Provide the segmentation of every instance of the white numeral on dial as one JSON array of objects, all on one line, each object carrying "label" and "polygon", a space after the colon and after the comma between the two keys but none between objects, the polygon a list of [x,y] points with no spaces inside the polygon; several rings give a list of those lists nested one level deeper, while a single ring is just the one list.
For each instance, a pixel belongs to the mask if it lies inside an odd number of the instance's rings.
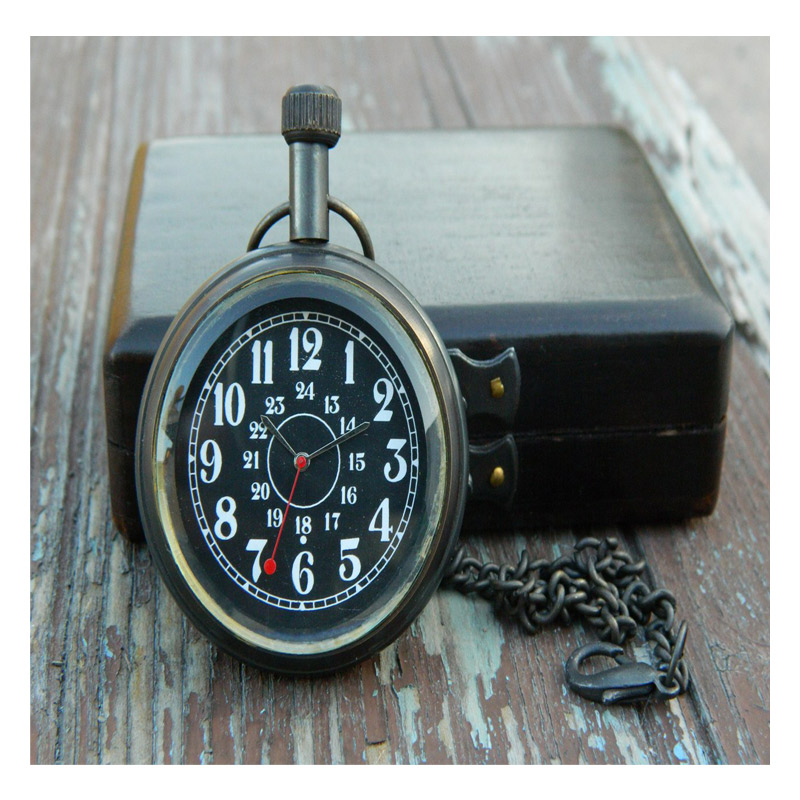
[{"label": "white numeral on dial", "polygon": [[313,400],[315,396],[313,380],[307,384],[302,381],[298,381],[295,385],[296,399],[300,400],[305,399],[309,399]]},{"label": "white numeral on dial", "polygon": [[223,540],[231,539],[235,535],[238,525],[235,515],[236,507],[236,502],[231,496],[224,496],[216,502],[216,508],[217,520],[214,526],[214,533],[217,538]]},{"label": "white numeral on dial", "polygon": [[341,486],[341,505],[355,505],[357,501],[357,486],[347,486],[349,487]]},{"label": "white numeral on dial", "polygon": [[[293,584],[297,592],[302,595],[310,593],[314,584],[314,577],[313,573],[309,567],[314,565],[314,561],[313,554],[308,551],[301,551],[296,557],[293,562],[291,575]],[[308,563],[308,567],[303,566],[304,561]]]},{"label": "white numeral on dial", "polygon": [[380,504],[371,521],[369,527],[369,531],[381,533],[381,542],[390,541],[390,537],[393,532],[393,526],[389,526],[389,498],[384,498]]},{"label": "white numeral on dial", "polygon": [[[321,360],[318,355],[323,343],[323,338],[321,332],[317,329],[312,327],[305,330],[302,337],[302,343],[303,351],[310,354],[303,364],[302,369],[314,371],[319,370],[321,364]],[[296,372],[300,369],[299,364],[299,353],[300,337],[298,327],[293,327],[290,333],[290,371]]]},{"label": "white numeral on dial", "polygon": [[393,398],[394,392],[394,388],[391,382],[385,378],[381,378],[376,381],[373,391],[374,401],[381,404],[381,408],[375,416],[373,421],[389,421],[392,419],[393,411],[387,408]]},{"label": "white numeral on dial", "polygon": [[243,469],[259,469],[259,451],[251,451],[243,451]]},{"label": "white numeral on dial", "polygon": [[341,515],[340,512],[326,512],[325,517],[325,531],[338,530],[339,524],[339,520]]},{"label": "white numeral on dial", "polygon": [[[340,557],[342,562],[339,567],[339,574],[343,581],[352,581],[356,579],[360,573],[361,569],[361,564],[360,560],[356,555],[345,552],[357,549],[359,542],[359,538],[348,538],[340,540]],[[349,563],[350,570],[348,574],[346,561]]]},{"label": "white numeral on dial", "polygon": [[256,584],[262,573],[261,561],[261,557],[268,540],[264,539],[252,539],[247,542],[246,549],[248,551],[257,552],[252,567],[252,582]]},{"label": "white numeral on dial", "polygon": [[301,517],[296,517],[295,521],[296,535],[307,535],[311,533],[312,529],[312,520],[310,516],[305,516]]},{"label": "white numeral on dial", "polygon": [[272,384],[273,354],[273,344],[270,339],[262,344],[261,340],[257,340],[253,343],[252,350],[252,376],[251,383],[256,384]]},{"label": "white numeral on dial", "polygon": [[396,483],[403,479],[407,473],[407,463],[404,457],[400,455],[400,452],[407,442],[405,439],[399,439],[391,438],[387,445],[387,449],[394,450],[394,458],[397,463],[397,473],[392,476],[391,471],[392,464],[388,461],[384,467],[384,476],[389,482]]},{"label": "white numeral on dial", "polygon": [[245,413],[245,396],[242,386],[238,383],[234,382],[225,390],[222,383],[217,383],[214,388],[214,425],[222,426],[226,420],[229,425],[238,426],[241,422]]},{"label": "white numeral on dial", "polygon": [[212,469],[210,473],[205,469],[201,469],[200,474],[201,480],[205,483],[209,484],[214,482],[220,474],[222,463],[222,455],[219,447],[214,439],[209,439],[204,442],[200,449],[200,460],[203,465]]},{"label": "white numeral on dial", "polygon": [[268,439],[269,435],[269,432],[265,424],[261,421],[254,421],[249,422],[250,439]]},{"label": "white numeral on dial", "polygon": [[346,359],[345,368],[345,384],[351,385],[355,383],[354,378],[354,341],[351,340],[346,343],[345,350]]},{"label": "white numeral on dial", "polygon": [[324,402],[324,414],[336,414],[340,410],[339,401],[339,395],[326,395]]},{"label": "white numeral on dial", "polygon": [[263,500],[268,500],[271,492],[270,485],[268,482],[253,482],[251,485],[251,490],[252,494],[251,499],[256,501]]},{"label": "white numeral on dial", "polygon": [[272,528],[280,528],[283,522],[283,510],[279,508],[273,508],[267,511],[267,519],[266,526]]},{"label": "white numeral on dial", "polygon": [[264,398],[265,408],[265,415],[274,415],[279,416],[285,413],[284,396],[268,396]]}]

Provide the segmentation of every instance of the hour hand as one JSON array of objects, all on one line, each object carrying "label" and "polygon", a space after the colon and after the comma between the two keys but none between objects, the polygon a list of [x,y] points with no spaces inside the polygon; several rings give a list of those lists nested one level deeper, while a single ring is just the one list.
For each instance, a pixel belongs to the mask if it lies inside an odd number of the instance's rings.
[{"label": "hour hand", "polygon": [[308,457],[309,461],[327,451],[362,432],[369,427],[369,421],[365,421],[345,433],[339,437],[328,443],[312,453]]},{"label": "hour hand", "polygon": [[268,416],[261,414],[261,420],[265,425],[285,448],[290,452],[292,456],[296,459],[298,454],[293,448]]}]

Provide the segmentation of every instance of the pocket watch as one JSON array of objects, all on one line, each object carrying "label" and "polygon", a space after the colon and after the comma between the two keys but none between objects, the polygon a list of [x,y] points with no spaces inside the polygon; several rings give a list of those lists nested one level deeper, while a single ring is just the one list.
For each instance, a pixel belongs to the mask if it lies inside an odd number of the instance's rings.
[{"label": "pocket watch", "polygon": [[[611,703],[673,697],[687,690],[689,679],[683,656],[687,624],[675,628],[675,599],[668,591],[651,589],[641,578],[647,564],[618,549],[616,539],[578,541],[573,552],[549,562],[522,554],[518,564],[484,564],[455,549],[468,493],[481,497],[481,484],[510,505],[516,483],[517,455],[512,434],[487,445],[468,445],[467,420],[490,414],[509,427],[519,398],[519,366],[513,349],[482,363],[447,349],[427,315],[408,291],[376,262],[369,234],[355,211],[328,194],[328,152],[340,138],[341,101],[330,87],[304,85],[291,88],[282,99],[282,128],[290,154],[290,197],[257,224],[245,253],[202,285],[173,320],[154,358],[140,404],[135,459],[139,512],[153,559],[172,595],[197,628],[226,652],[257,667],[293,674],[318,674],[344,668],[384,648],[411,624],[440,584],[484,598],[517,619],[529,634],[551,622],[586,618],[605,641],[580,647],[565,664],[567,685],[586,698]],[[330,210],[342,215],[356,231],[364,254],[328,243]],[[640,628],[654,646],[655,666],[626,660],[619,645]],[[282,217],[290,217],[290,242],[261,246],[265,233]],[[583,662],[597,655],[614,658],[618,665],[589,675],[580,671]],[[501,378],[486,379],[500,370],[515,392],[506,393]],[[491,385],[491,393],[474,391],[474,384]]]},{"label": "pocket watch", "polygon": [[[374,261],[371,242],[363,223],[349,207],[328,195],[328,151],[340,138],[341,100],[331,88],[305,85],[290,88],[282,102],[282,128],[290,154],[290,198],[259,222],[246,253],[201,286],[174,319],[154,359],[143,395],[137,429],[136,478],[140,513],[149,549],[170,592],[193,623],[221,648],[252,665],[277,671],[314,675],[347,666],[385,647],[415,619],[439,584],[459,533],[468,486],[468,446],[464,407],[449,354],[427,315],[404,287]],[[355,228],[365,254],[328,243],[328,210],[339,213]],[[262,237],[277,219],[290,216],[290,242],[261,247]]]}]

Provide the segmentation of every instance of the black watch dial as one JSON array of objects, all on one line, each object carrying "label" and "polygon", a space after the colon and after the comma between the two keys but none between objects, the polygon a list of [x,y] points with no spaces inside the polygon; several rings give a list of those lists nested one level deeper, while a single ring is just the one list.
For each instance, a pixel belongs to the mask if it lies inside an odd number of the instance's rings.
[{"label": "black watch dial", "polygon": [[344,308],[320,301],[287,300],[252,311],[220,336],[200,364],[183,404],[176,446],[179,501],[191,543],[205,570],[220,584],[231,604],[246,607],[253,616],[269,619],[284,632],[308,637],[331,627],[345,628],[378,593],[369,589],[377,582],[382,587],[403,575],[406,553],[417,547],[428,477],[426,444],[419,403],[399,354],[369,325]]}]

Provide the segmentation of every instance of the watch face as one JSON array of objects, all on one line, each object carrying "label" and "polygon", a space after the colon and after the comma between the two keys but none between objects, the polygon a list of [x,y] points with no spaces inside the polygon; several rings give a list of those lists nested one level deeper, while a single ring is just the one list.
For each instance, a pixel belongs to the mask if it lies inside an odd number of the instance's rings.
[{"label": "watch face", "polygon": [[[170,355],[160,360],[161,388],[149,386],[145,442],[153,442],[140,471],[151,492],[139,490],[147,535],[170,588],[193,619],[208,635],[242,658],[279,669],[319,671],[359,659],[392,638],[411,621],[436,585],[457,529],[463,468],[453,463],[453,440],[461,437],[434,361],[405,315],[409,309],[392,307],[386,296],[323,271],[296,270],[251,281],[240,279],[233,290],[185,315],[184,334],[175,334]],[[454,457],[464,460],[457,443]]]},{"label": "watch face", "polygon": [[176,449],[184,463],[177,463],[178,496],[197,556],[211,575],[218,571],[229,602],[278,621],[283,632],[314,635],[320,628],[344,627],[375,594],[368,589],[377,579],[382,587],[396,579],[420,542],[415,542],[429,478],[421,407],[401,358],[372,327],[339,305],[294,298],[257,308],[223,333],[200,364],[182,406]]}]

